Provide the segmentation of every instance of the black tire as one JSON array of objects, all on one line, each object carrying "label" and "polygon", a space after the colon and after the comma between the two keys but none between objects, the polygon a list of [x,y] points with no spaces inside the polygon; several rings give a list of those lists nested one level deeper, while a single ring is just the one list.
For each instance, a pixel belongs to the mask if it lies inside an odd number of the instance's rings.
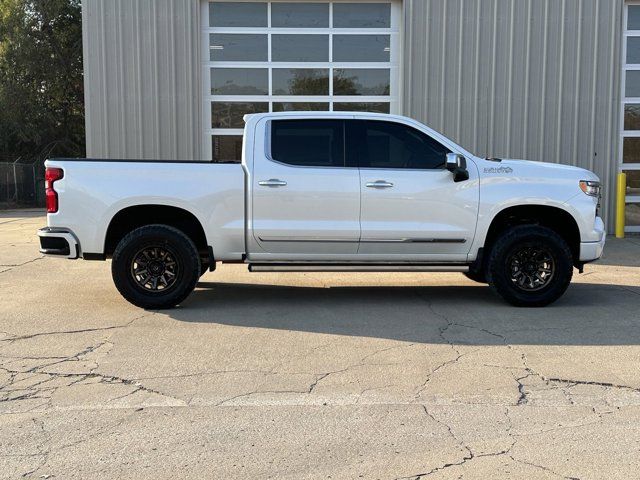
[{"label": "black tire", "polygon": [[202,258],[201,261],[200,274],[199,276],[200,278],[209,271],[209,265],[208,261],[204,261]]},{"label": "black tire", "polygon": [[473,281],[479,283],[486,284],[488,283],[486,277],[485,272],[471,271],[467,272],[463,274],[469,279]]},{"label": "black tire", "polygon": [[165,225],[150,225],[136,229],[124,237],[119,243],[113,255],[112,274],[115,285],[124,298],[138,307],[157,310],[175,307],[185,300],[196,287],[201,267],[199,254],[192,240],[179,230]]},{"label": "black tire", "polygon": [[563,238],[554,231],[545,227],[533,225],[523,225],[510,228],[498,237],[491,251],[488,261],[488,281],[492,288],[510,304],[520,307],[541,307],[551,304],[563,295],[571,282],[573,271],[573,262],[571,250]]}]

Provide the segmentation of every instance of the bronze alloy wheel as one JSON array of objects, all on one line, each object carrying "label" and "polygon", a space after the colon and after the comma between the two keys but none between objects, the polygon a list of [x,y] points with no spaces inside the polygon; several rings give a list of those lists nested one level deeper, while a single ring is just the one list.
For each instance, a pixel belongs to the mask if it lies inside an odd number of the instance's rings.
[{"label": "bronze alloy wheel", "polygon": [[133,257],[131,264],[131,274],[137,286],[149,293],[165,293],[174,286],[178,277],[180,268],[175,253],[170,249],[165,246],[147,246],[137,252]]},{"label": "bronze alloy wheel", "polygon": [[511,280],[516,287],[527,292],[534,292],[544,289],[552,280],[555,274],[555,262],[552,254],[547,248],[541,247],[531,247],[527,246],[514,252],[508,260]]}]

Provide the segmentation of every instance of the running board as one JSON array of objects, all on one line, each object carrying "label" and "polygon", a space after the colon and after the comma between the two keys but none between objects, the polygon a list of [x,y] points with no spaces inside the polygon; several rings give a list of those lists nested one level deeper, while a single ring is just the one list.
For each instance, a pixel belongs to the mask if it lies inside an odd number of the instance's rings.
[{"label": "running board", "polygon": [[249,264],[249,271],[254,273],[265,272],[460,272],[465,273],[469,271],[469,265],[419,264],[318,264],[304,263],[300,264],[288,263],[279,264],[271,263],[255,264]]}]

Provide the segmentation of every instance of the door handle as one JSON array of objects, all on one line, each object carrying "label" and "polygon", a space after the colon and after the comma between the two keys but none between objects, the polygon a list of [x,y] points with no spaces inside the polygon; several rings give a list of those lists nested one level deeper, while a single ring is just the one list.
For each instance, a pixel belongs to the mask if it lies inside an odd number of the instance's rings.
[{"label": "door handle", "polygon": [[394,184],[389,182],[380,180],[375,182],[366,183],[366,187],[369,188],[391,188],[395,185]]},{"label": "door handle", "polygon": [[260,186],[271,187],[279,187],[286,186],[288,182],[277,179],[269,179],[271,180],[261,181],[258,182]]}]

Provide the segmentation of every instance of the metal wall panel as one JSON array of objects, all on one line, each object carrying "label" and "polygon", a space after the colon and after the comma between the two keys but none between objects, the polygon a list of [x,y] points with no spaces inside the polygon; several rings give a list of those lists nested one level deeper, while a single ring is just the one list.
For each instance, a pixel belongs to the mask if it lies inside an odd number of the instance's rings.
[{"label": "metal wall panel", "polygon": [[483,156],[530,159],[571,164],[595,171],[605,184],[604,214],[611,230],[614,218],[614,187],[618,161],[621,49],[623,0],[404,0],[405,23],[403,112],[446,134],[471,151]]},{"label": "metal wall panel", "polygon": [[[601,177],[607,189],[602,211],[612,228],[615,175],[617,171],[619,122],[622,18],[623,0],[404,0],[403,113],[429,124],[479,155],[530,159],[573,164],[593,170]],[[83,0],[83,4],[88,155],[93,157],[190,160],[202,158],[202,90],[200,74],[200,0]]]},{"label": "metal wall panel", "polygon": [[87,140],[87,154],[92,157],[113,158],[195,160],[201,159],[201,109],[202,97],[200,73],[200,9],[198,0],[83,0],[83,27]]}]

